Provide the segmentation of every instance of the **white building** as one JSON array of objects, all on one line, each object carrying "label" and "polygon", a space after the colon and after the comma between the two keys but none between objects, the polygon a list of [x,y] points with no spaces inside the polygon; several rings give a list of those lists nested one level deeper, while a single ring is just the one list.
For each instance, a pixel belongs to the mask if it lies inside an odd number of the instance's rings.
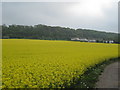
[{"label": "white building", "polygon": [[112,40],[110,40],[109,43],[114,43],[114,41]]},{"label": "white building", "polygon": [[88,42],[88,39],[84,38],[85,39],[79,39],[81,40],[79,41]]},{"label": "white building", "polygon": [[73,40],[78,41],[81,39],[77,38],[71,38],[71,40],[75,41]]},{"label": "white building", "polygon": [[88,40],[88,42],[96,42],[96,40]]},{"label": "white building", "polygon": [[112,40],[108,41],[103,41],[103,43],[114,43],[114,41]]},{"label": "white building", "polygon": [[89,40],[85,38],[79,39],[81,38],[71,38],[72,41],[76,41],[87,42],[96,42],[96,40]]}]

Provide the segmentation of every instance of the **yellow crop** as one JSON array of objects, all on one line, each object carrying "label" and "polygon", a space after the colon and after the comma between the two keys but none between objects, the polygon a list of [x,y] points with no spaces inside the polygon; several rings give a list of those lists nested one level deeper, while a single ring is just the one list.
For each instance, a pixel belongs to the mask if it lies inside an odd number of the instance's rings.
[{"label": "yellow crop", "polygon": [[92,66],[101,62],[110,59],[108,58],[113,58],[118,57],[118,46],[117,44],[113,44],[93,43],[76,42],[72,41],[59,41],[39,40],[33,40],[25,39],[27,40],[21,39],[3,39],[2,42],[3,46],[2,53],[2,59],[3,57],[2,64],[2,87],[5,88],[48,88],[52,87],[52,88],[56,87],[60,88],[63,87],[68,86],[73,82],[75,78],[79,78],[79,75],[83,74],[88,67]]}]

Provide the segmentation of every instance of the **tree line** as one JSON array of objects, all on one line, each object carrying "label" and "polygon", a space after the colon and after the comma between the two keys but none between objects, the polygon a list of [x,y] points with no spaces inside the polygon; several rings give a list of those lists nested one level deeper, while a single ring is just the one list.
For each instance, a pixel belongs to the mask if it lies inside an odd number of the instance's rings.
[{"label": "tree line", "polygon": [[5,39],[10,39],[14,38],[19,39],[34,39],[49,40],[71,40],[71,38],[75,38],[75,37],[79,38],[94,39],[100,42],[100,41],[105,40],[112,40],[117,43],[119,43],[120,41],[118,38],[119,36],[119,34],[115,33],[111,33],[98,31],[85,29],[78,29],[74,30],[76,29],[62,27],[56,26],[49,26],[40,24],[32,26],[24,25],[4,25],[6,24],[2,25],[2,38]]}]

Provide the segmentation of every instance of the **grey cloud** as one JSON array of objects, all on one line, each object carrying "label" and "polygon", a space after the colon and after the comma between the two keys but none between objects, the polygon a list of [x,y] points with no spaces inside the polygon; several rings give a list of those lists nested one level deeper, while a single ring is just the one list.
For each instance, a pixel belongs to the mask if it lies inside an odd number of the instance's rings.
[{"label": "grey cloud", "polygon": [[89,15],[77,17],[74,16],[74,12],[73,14],[68,13],[68,6],[69,8],[72,4],[73,5],[77,3],[62,2],[52,3],[54,2],[49,2],[31,3],[18,3],[20,2],[15,3],[9,2],[5,3],[4,1],[3,6],[3,13],[2,11],[3,17],[3,23],[6,24],[16,24],[33,25],[38,24],[55,25],[68,27],[75,28],[87,28],[99,30],[103,30],[111,32],[117,32],[117,9],[116,3],[112,4],[111,8],[103,9],[103,12],[106,18],[104,19],[100,19],[96,17],[94,18],[90,18]]}]

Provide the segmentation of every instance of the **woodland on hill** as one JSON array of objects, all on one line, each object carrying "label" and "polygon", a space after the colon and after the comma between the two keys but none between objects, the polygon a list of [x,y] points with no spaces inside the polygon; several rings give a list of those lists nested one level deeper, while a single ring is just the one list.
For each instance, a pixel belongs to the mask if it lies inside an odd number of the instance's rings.
[{"label": "woodland on hill", "polygon": [[120,40],[118,40],[119,34],[115,33],[105,32],[98,31],[85,29],[78,29],[74,30],[76,29],[62,27],[56,26],[49,26],[40,24],[32,26],[22,25],[4,25],[6,24],[2,25],[2,38],[5,39],[17,38],[18,39],[34,39],[49,40],[71,40],[71,38],[75,38],[75,37],[79,38],[94,39],[98,41],[107,40],[112,40],[116,43],[120,43]]}]

